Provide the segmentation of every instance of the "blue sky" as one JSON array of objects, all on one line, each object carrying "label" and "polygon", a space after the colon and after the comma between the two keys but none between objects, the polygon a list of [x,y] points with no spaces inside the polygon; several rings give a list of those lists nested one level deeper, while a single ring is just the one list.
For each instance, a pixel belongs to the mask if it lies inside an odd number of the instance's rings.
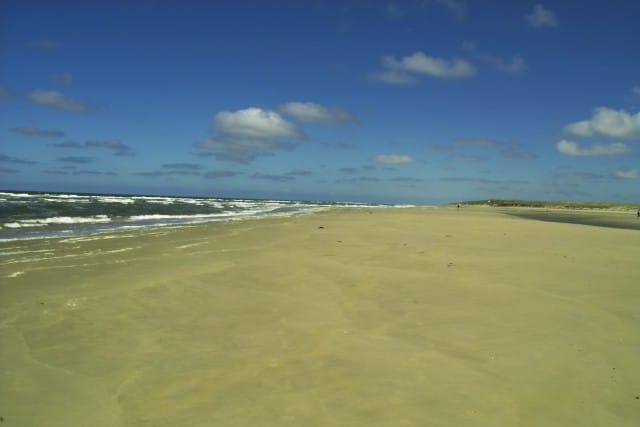
[{"label": "blue sky", "polygon": [[400,1],[7,1],[0,2],[0,186],[6,189],[417,203],[435,203],[492,198],[514,198],[640,202],[640,3],[631,1],[564,1],[560,2],[432,0]]}]

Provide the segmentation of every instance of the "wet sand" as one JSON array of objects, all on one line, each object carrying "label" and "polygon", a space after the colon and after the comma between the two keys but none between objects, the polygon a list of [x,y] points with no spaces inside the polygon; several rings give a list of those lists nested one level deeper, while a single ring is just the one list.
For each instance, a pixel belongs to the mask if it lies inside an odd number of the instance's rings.
[{"label": "wet sand", "polygon": [[592,209],[579,210],[573,209],[523,208],[503,208],[499,211],[518,217],[544,221],[586,225],[635,230],[640,230],[640,217],[636,215],[636,211],[612,211]]},{"label": "wet sand", "polygon": [[6,426],[460,426],[637,426],[640,422],[640,262],[640,235],[638,231],[535,221],[504,215],[490,209],[411,208],[407,209],[338,210],[288,218],[265,219],[79,238],[0,243],[0,414]]}]

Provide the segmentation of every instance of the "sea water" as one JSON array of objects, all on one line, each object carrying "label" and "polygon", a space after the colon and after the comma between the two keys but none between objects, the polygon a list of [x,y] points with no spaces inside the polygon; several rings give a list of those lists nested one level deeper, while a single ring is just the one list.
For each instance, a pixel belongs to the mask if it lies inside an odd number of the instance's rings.
[{"label": "sea water", "polygon": [[32,192],[19,192],[5,191],[0,193],[0,241],[71,236],[111,232],[136,228],[188,225],[212,221],[232,220],[272,216],[285,216],[316,211],[333,206],[382,206],[350,203],[306,201],[187,197],[169,197],[165,196]]}]

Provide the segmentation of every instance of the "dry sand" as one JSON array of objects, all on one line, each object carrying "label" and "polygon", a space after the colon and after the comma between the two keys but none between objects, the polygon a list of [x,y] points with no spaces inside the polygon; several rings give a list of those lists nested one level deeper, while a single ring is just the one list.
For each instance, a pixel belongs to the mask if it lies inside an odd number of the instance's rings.
[{"label": "dry sand", "polygon": [[640,232],[528,220],[502,215],[490,209],[413,208],[409,209],[334,210],[317,214],[78,238],[0,243],[0,415],[5,426],[507,426],[640,426]]}]

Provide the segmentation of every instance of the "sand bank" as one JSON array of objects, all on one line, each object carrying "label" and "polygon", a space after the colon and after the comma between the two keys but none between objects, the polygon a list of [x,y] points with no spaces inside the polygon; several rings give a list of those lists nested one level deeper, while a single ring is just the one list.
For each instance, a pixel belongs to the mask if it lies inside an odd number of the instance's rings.
[{"label": "sand bank", "polygon": [[284,426],[605,426],[636,426],[640,421],[640,287],[640,231],[535,221],[507,216],[488,209],[406,209],[334,210],[317,214],[68,239],[0,243],[0,414],[6,426]]},{"label": "sand bank", "polygon": [[507,214],[524,218],[553,222],[569,223],[614,228],[636,230],[640,230],[640,216],[638,216],[636,210],[616,211],[600,209],[560,209],[538,208],[499,208],[499,211]]}]

